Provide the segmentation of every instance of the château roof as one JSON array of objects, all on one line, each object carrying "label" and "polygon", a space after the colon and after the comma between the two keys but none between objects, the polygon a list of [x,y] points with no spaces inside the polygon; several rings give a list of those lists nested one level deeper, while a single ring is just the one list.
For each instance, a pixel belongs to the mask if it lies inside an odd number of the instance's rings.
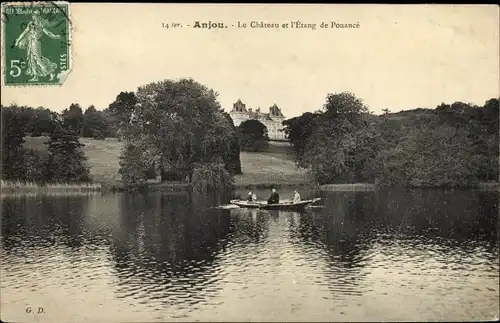
[{"label": "ch\u00e2teau roof", "polygon": [[246,107],[246,105],[239,99],[233,104],[233,108],[231,112],[247,112]]},{"label": "ch\u00e2teau roof", "polygon": [[249,118],[252,119],[263,120],[267,120],[272,121],[271,117],[270,117],[269,113],[261,113],[260,111],[257,111],[253,112],[249,112]]},{"label": "ch\u00e2teau roof", "polygon": [[239,99],[233,104],[233,108],[230,113],[247,113],[250,119],[265,120],[273,121],[272,117],[285,117],[282,113],[280,108],[278,107],[276,103],[269,108],[269,113],[264,113],[260,112],[260,108],[258,108],[254,111],[251,109],[247,110],[246,105]]},{"label": "ch\u00e2teau roof", "polygon": [[275,104],[269,108],[269,113],[273,116],[275,116],[284,117],[284,116],[281,111],[279,107],[278,107],[275,102]]}]

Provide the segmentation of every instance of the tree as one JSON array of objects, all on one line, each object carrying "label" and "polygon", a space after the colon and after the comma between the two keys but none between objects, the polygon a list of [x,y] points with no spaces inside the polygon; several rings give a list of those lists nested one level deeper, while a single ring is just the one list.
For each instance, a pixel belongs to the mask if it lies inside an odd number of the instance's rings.
[{"label": "tree", "polygon": [[490,99],[481,107],[461,102],[456,102],[450,105],[442,104],[436,108],[435,112],[438,118],[440,127],[445,126],[449,126],[454,127],[457,131],[461,130],[465,131],[472,147],[474,147],[474,154],[477,159],[472,170],[480,181],[498,180],[498,174],[498,113],[499,109],[498,104],[498,99]]},{"label": "tree", "polygon": [[231,140],[230,148],[230,152],[228,158],[226,162],[227,169],[231,174],[236,175],[242,174],[242,171],[240,155],[240,147],[238,138],[236,134],[236,129],[234,134]]},{"label": "tree", "polygon": [[410,130],[397,146],[381,151],[378,156],[380,169],[377,178],[377,183],[383,185],[413,187],[468,187],[477,183],[477,177],[473,169],[479,161],[478,156],[473,153],[474,148],[465,129],[457,129],[453,126],[447,126],[435,127],[428,125]]},{"label": "tree", "polygon": [[303,166],[303,158],[305,151],[306,144],[308,140],[312,134],[314,128],[315,128],[319,113],[314,113],[306,112],[300,116],[283,121],[284,131],[292,146],[294,153],[294,160],[298,166]]},{"label": "tree", "polygon": [[83,137],[99,139],[104,139],[106,134],[108,133],[106,121],[104,117],[102,112],[96,110],[92,104],[84,113],[84,126]]},{"label": "tree", "polygon": [[376,137],[369,121],[368,108],[364,105],[362,100],[358,98],[353,94],[348,92],[344,92],[337,94],[328,94],[323,109],[323,113],[319,115],[311,135],[306,142],[305,148],[307,152],[302,159],[302,165],[308,168],[318,183],[353,182],[366,180],[365,170],[371,167],[369,163],[375,154],[374,147]]},{"label": "tree", "polygon": [[194,169],[193,176],[193,190],[196,192],[205,194],[212,191],[218,191],[222,188],[226,188],[234,186],[234,181],[231,175],[227,170],[223,163],[210,163],[208,164],[204,164],[196,165]]},{"label": "tree", "polygon": [[49,168],[50,154],[46,151],[38,151],[31,149],[24,149],[23,156],[23,172],[24,176],[23,180],[30,182],[45,183],[50,181],[49,172]]},{"label": "tree", "polygon": [[108,108],[107,108],[102,111],[102,112],[101,116],[106,126],[106,130],[105,137],[119,138],[118,137],[119,131],[117,119],[111,112]]},{"label": "tree", "polygon": [[[215,163],[227,163],[232,139],[234,132],[231,125],[221,112],[221,108],[217,98],[217,93],[203,85],[198,83],[191,79],[182,79],[178,81],[167,80],[148,84],[139,88],[136,94],[137,102],[131,116],[130,123],[126,135],[129,141],[135,143],[134,154],[139,154],[149,168],[153,162],[161,172],[178,170],[187,172],[191,180],[196,165]],[[122,164],[122,177],[125,183],[128,177],[124,174],[130,169],[125,159]]]},{"label": "tree", "polygon": [[56,112],[53,112],[48,109],[41,107],[31,110],[33,111],[29,126],[27,127],[26,132],[31,133],[31,136],[34,137],[40,136],[45,133],[49,134],[55,131],[56,125],[58,121],[58,116]]},{"label": "tree", "polygon": [[107,114],[111,117],[111,121],[113,121],[115,130],[114,134],[126,132],[132,117],[134,111],[138,102],[135,92],[120,92],[116,98],[109,106],[107,110]]},{"label": "tree", "polygon": [[141,185],[145,183],[148,178],[147,173],[149,169],[153,166],[154,162],[143,158],[145,154],[146,155],[144,147],[141,147],[139,142],[139,144],[137,144],[129,142],[126,145],[122,154],[120,157],[120,167],[119,172],[122,178],[122,181],[127,185]]},{"label": "tree", "polygon": [[83,135],[84,118],[83,114],[82,109],[79,104],[71,104],[69,109],[64,109],[62,113],[63,124],[65,129],[74,133],[79,136]]},{"label": "tree", "polygon": [[52,182],[64,183],[79,182],[86,182],[90,180],[90,172],[86,162],[87,158],[81,148],[85,145],[80,143],[76,134],[72,131],[59,127],[50,137],[49,141],[47,143],[50,156],[48,164],[49,176]]},{"label": "tree", "polygon": [[490,99],[481,107],[477,108],[478,112],[478,116],[474,123],[474,125],[470,127],[471,137],[476,146],[475,152],[482,161],[478,165],[478,178],[483,181],[497,181],[499,176],[498,155],[499,157],[499,99]]},{"label": "tree", "polygon": [[361,115],[364,114],[369,113],[368,107],[363,103],[362,99],[356,97],[353,93],[349,92],[342,92],[337,94],[328,94],[326,98],[326,102],[323,107],[324,113],[327,119],[336,120],[334,119],[340,118],[348,121],[352,124],[356,124],[362,121]]},{"label": "tree", "polygon": [[253,152],[260,151],[268,147],[268,143],[267,130],[266,126],[257,120],[246,120],[240,124],[238,128],[238,133],[241,151],[249,151]]},{"label": "tree", "polygon": [[230,147],[230,151],[227,157],[226,166],[227,164],[227,169],[230,173],[234,175],[238,174],[242,174],[240,154],[240,149],[239,140],[237,134],[237,130],[230,115],[227,112],[221,111],[229,124],[231,125],[233,135],[231,141]]},{"label": "tree", "polygon": [[2,145],[1,149],[2,155],[2,178],[5,180],[17,180],[23,178],[22,169],[22,152],[21,150],[24,143],[25,133],[23,129],[24,125],[18,119],[16,106],[7,107],[1,106],[1,127]]}]

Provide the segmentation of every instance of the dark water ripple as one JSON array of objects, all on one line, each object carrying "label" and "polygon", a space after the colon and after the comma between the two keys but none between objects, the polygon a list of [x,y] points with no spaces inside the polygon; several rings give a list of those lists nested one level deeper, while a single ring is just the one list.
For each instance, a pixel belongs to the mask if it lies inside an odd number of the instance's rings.
[{"label": "dark water ripple", "polygon": [[11,321],[26,321],[25,306],[42,306],[48,312],[36,319],[66,321],[81,320],[98,322],[104,313],[112,321],[200,321],[213,320],[322,321],[413,320],[422,321],[491,319],[497,317],[499,297],[498,205],[497,196],[474,192],[432,192],[367,194],[363,193],[337,193],[325,197],[325,208],[302,213],[250,210],[218,210],[208,209],[190,201],[188,197],[176,195],[31,198],[2,199],[2,233],[0,242],[2,318]]}]

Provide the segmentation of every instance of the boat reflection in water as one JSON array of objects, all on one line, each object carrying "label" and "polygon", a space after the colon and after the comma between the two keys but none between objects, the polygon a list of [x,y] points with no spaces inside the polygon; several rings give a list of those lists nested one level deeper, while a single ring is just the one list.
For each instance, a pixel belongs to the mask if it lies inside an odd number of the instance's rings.
[{"label": "boat reflection in water", "polygon": [[280,203],[274,204],[268,204],[267,202],[257,201],[232,200],[229,202],[232,204],[238,206],[242,208],[253,209],[275,210],[294,211],[303,211],[309,206],[321,200],[321,198],[316,198],[309,200],[305,200],[298,202],[284,201]]}]

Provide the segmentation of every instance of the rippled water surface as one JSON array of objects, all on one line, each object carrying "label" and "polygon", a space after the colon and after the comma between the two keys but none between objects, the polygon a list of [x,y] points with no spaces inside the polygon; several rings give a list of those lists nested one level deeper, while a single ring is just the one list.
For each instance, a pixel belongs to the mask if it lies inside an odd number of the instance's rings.
[{"label": "rippled water surface", "polygon": [[222,210],[210,208],[214,202],[184,194],[118,195],[31,197],[6,197],[2,199],[0,259],[1,263],[1,319],[5,321],[123,322],[146,321],[358,321],[487,320],[499,317],[498,192],[458,191],[388,191],[380,192],[323,193],[323,206],[302,213],[240,209]]}]

